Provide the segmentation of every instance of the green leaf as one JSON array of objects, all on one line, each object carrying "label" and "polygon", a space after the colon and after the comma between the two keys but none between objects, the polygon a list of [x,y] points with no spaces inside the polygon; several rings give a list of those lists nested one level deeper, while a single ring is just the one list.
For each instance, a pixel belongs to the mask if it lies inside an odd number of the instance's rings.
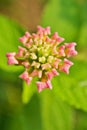
[{"label": "green leaf", "polygon": [[[58,95],[59,93],[56,95],[54,92],[54,87],[53,90],[46,89],[44,90],[39,94],[34,94],[30,100],[31,101],[27,104],[22,104],[21,101],[21,89],[19,86],[17,76],[16,74],[12,75],[12,73],[7,73],[3,71],[0,70],[0,74],[1,72],[3,75],[0,80],[0,129],[3,130],[20,130],[18,129],[25,130],[48,130],[48,128],[51,130],[57,130],[55,129],[62,130],[86,130],[87,128],[87,122],[86,124],[87,118],[87,113],[82,111],[75,110],[67,104],[61,100]],[[36,88],[33,86],[32,86],[32,87]],[[78,64],[80,64],[79,62]],[[12,79],[13,77],[13,81]],[[10,80],[11,78],[11,82]],[[27,87],[29,87],[28,85]],[[84,71],[83,72],[84,74]]]},{"label": "green leaf", "polygon": [[38,95],[34,95],[30,102],[27,104],[26,105],[22,104],[22,106],[21,106],[19,111],[18,106],[15,108],[18,109],[16,112],[14,106],[13,109],[15,111],[10,110],[10,106],[8,110],[7,108],[9,105],[8,101],[6,105],[8,105],[5,110],[3,110],[2,114],[0,110],[0,129],[3,130],[42,130],[42,122],[40,110],[40,101],[38,97]]},{"label": "green leaf", "polygon": [[31,100],[28,104],[24,105],[23,112],[25,117],[26,129],[24,130],[42,130],[42,122],[41,113],[40,100],[37,94],[34,94]]},{"label": "green leaf", "polygon": [[7,63],[6,53],[9,52],[13,52],[17,51],[16,52],[18,51],[18,47],[20,44],[18,40],[20,36],[22,36],[24,32],[23,30],[19,25],[12,21],[8,19],[3,16],[0,16],[0,68],[1,68],[8,71],[17,71],[21,69],[21,67],[18,67],[17,65],[17,67],[13,65],[14,66],[8,66]]},{"label": "green leaf", "polygon": [[79,35],[78,42],[80,46],[81,44],[81,48],[83,46],[87,48],[87,23],[84,23],[81,28],[80,33],[79,31]]},{"label": "green leaf", "polygon": [[45,91],[42,93],[40,99],[41,97],[41,108],[42,118],[43,126],[43,130],[49,130],[47,129],[52,130],[72,130],[73,126],[73,122],[72,124],[73,120],[72,121],[73,117],[73,109],[68,105],[62,101],[61,100],[60,98],[56,97],[54,93],[53,92],[53,91],[48,90],[46,91]]},{"label": "green leaf", "polygon": [[82,109],[86,111],[87,111],[87,101],[86,103],[87,99],[87,70],[86,72],[87,68],[86,70],[87,66],[87,61],[77,61],[75,62],[74,60],[75,65],[71,68],[70,73],[69,75],[64,74],[60,74],[60,76],[59,77],[55,77],[52,82],[53,82],[53,90],[56,96],[56,97],[60,97],[61,99],[74,106],[77,108]]},{"label": "green leaf", "polygon": [[76,41],[77,43],[78,51],[78,55],[75,60],[74,63],[74,67],[73,65],[71,69],[69,75],[63,74],[61,72],[60,76],[54,78],[52,82],[53,82],[53,90],[56,97],[61,99],[72,105],[77,108],[87,111],[87,102],[86,104],[87,96],[87,57],[86,59],[87,53],[87,19],[86,15],[87,9],[87,1],[82,1],[66,0],[68,1],[62,0],[50,0],[46,6],[44,10],[44,12],[42,20],[42,24],[45,26],[46,26],[50,25],[52,29],[52,32],[58,31],[60,36],[64,37],[67,42]]},{"label": "green leaf", "polygon": [[75,130],[86,130],[87,128],[87,112],[81,111],[76,111],[75,114],[75,119],[76,117],[75,122]]},{"label": "green leaf", "polygon": [[86,15],[87,9],[87,1],[83,0],[84,1],[66,0],[68,1],[62,0],[50,0],[46,6],[43,13],[42,21],[42,25],[46,26],[50,25],[52,29],[53,33],[54,31],[58,31],[60,36],[64,37],[67,42],[73,41],[77,41],[78,45],[82,47],[87,47],[86,40],[87,42],[87,35],[86,37],[87,31],[87,19]]},{"label": "green leaf", "polygon": [[33,95],[36,91],[36,84],[37,78],[34,78],[33,81],[31,81],[30,85],[27,85],[26,82],[23,82],[23,86],[22,99],[23,103],[25,103],[25,104],[29,102],[31,99]]},{"label": "green leaf", "polygon": [[86,47],[87,47],[87,34],[86,36],[87,32],[87,18],[86,14],[87,10],[87,1],[83,1],[82,0],[80,13],[82,22],[80,28],[79,35],[78,39],[79,45]]},{"label": "green leaf", "polygon": [[50,25],[52,29],[53,33],[54,31],[58,31],[61,36],[62,34],[62,38],[63,36],[67,41],[68,39],[68,41],[73,39],[77,36],[78,26],[77,28],[78,24],[76,20],[78,20],[77,13],[76,14],[77,6],[76,7],[75,2],[72,0],[66,0],[68,1],[62,0],[50,0],[45,8],[42,20],[42,24],[45,26],[46,26]]}]

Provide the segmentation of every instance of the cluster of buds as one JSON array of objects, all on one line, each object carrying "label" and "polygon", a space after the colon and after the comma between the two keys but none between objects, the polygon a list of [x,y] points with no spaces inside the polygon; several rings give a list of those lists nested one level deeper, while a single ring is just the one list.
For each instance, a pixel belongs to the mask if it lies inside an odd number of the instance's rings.
[{"label": "cluster of buds", "polygon": [[52,89],[52,86],[51,81],[54,76],[58,76],[60,71],[69,74],[69,70],[73,63],[69,60],[67,58],[71,57],[77,54],[77,52],[75,49],[76,44],[75,42],[67,43],[62,44],[64,45],[59,44],[64,41],[64,38],[60,37],[56,31],[53,35],[49,36],[51,34],[50,29],[50,27],[43,28],[40,26],[38,26],[37,29],[37,33],[33,33],[32,35],[28,32],[26,32],[24,36],[19,39],[20,41],[23,45],[23,47],[19,46],[18,49],[19,49],[18,53],[13,52],[11,53],[7,53],[6,55],[8,59],[8,64],[11,65],[20,65],[24,66],[25,70],[19,77],[25,80],[28,85],[29,85],[34,76],[35,77],[38,77],[39,80],[36,82],[37,86],[39,92],[41,92],[43,89],[48,88]]}]

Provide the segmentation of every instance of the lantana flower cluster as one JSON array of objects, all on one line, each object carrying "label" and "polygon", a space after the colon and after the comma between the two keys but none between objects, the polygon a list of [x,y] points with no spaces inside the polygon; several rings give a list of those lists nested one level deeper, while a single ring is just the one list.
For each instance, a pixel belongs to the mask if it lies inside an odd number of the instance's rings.
[{"label": "lantana flower cluster", "polygon": [[37,33],[34,33],[30,34],[29,32],[25,32],[25,35],[19,39],[20,41],[23,45],[23,48],[22,46],[18,46],[18,53],[14,52],[8,53],[6,55],[8,59],[8,64],[11,65],[20,65],[24,67],[25,69],[25,70],[19,77],[26,81],[27,85],[28,83],[28,86],[34,77],[38,77],[38,81],[36,82],[38,90],[40,93],[43,89],[47,88],[52,89],[52,86],[51,81],[54,76],[59,76],[59,72],[64,72],[67,74],[69,74],[69,70],[70,68],[73,64],[74,63],[67,59],[78,54],[77,53],[77,51],[75,49],[76,43],[74,42],[61,44],[64,40],[64,38],[60,37],[56,31],[53,35],[51,35],[50,28],[51,27],[42,28],[44,27],[38,26],[37,29]]}]

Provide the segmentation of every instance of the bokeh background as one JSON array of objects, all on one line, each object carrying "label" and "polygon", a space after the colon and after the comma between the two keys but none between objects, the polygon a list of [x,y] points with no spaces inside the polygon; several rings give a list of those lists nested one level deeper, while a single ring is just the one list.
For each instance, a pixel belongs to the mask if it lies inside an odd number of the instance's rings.
[{"label": "bokeh background", "polygon": [[[87,130],[87,0],[29,0],[0,0],[0,130]],[[60,77],[57,77],[52,80],[53,86],[52,91],[48,90],[45,90],[39,94],[36,89],[32,90],[35,86],[35,81],[32,82],[30,88],[20,79],[18,77],[21,72],[23,72],[23,68],[17,67],[13,67],[15,66],[9,67],[7,64],[7,60],[5,56],[7,52],[15,51],[19,50],[16,48],[21,44],[18,40],[19,37],[23,35],[26,30],[30,32],[36,32],[36,25],[41,25],[44,27],[51,26],[52,32],[58,31],[60,36],[64,37],[66,42],[70,42],[73,41],[77,42],[77,46],[78,54],[76,57],[72,59],[75,65],[70,69],[70,75],[60,74]]]}]

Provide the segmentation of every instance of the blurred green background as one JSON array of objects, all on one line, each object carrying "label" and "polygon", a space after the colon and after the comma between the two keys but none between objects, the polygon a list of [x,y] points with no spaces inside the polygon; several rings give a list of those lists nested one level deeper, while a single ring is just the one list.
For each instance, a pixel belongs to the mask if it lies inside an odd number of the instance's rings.
[{"label": "blurred green background", "polygon": [[[87,0],[40,0],[0,0],[0,130],[87,130]],[[17,77],[23,72],[23,68],[18,67],[14,66],[7,66],[7,60],[5,56],[7,52],[12,52],[17,51],[18,45],[22,44],[18,40],[19,37],[23,35],[26,30],[30,32],[36,32],[36,26],[40,24],[44,27],[51,25],[52,33],[55,31],[58,31],[59,35],[65,38],[65,42],[69,42],[73,41],[77,42],[78,55],[72,59],[75,65],[70,69],[70,74],[68,75],[61,73],[59,77],[55,77],[52,81],[53,87],[52,91],[48,90],[45,90],[39,94],[36,89],[35,82],[36,78],[32,83],[30,87],[29,87],[20,79]]]}]

